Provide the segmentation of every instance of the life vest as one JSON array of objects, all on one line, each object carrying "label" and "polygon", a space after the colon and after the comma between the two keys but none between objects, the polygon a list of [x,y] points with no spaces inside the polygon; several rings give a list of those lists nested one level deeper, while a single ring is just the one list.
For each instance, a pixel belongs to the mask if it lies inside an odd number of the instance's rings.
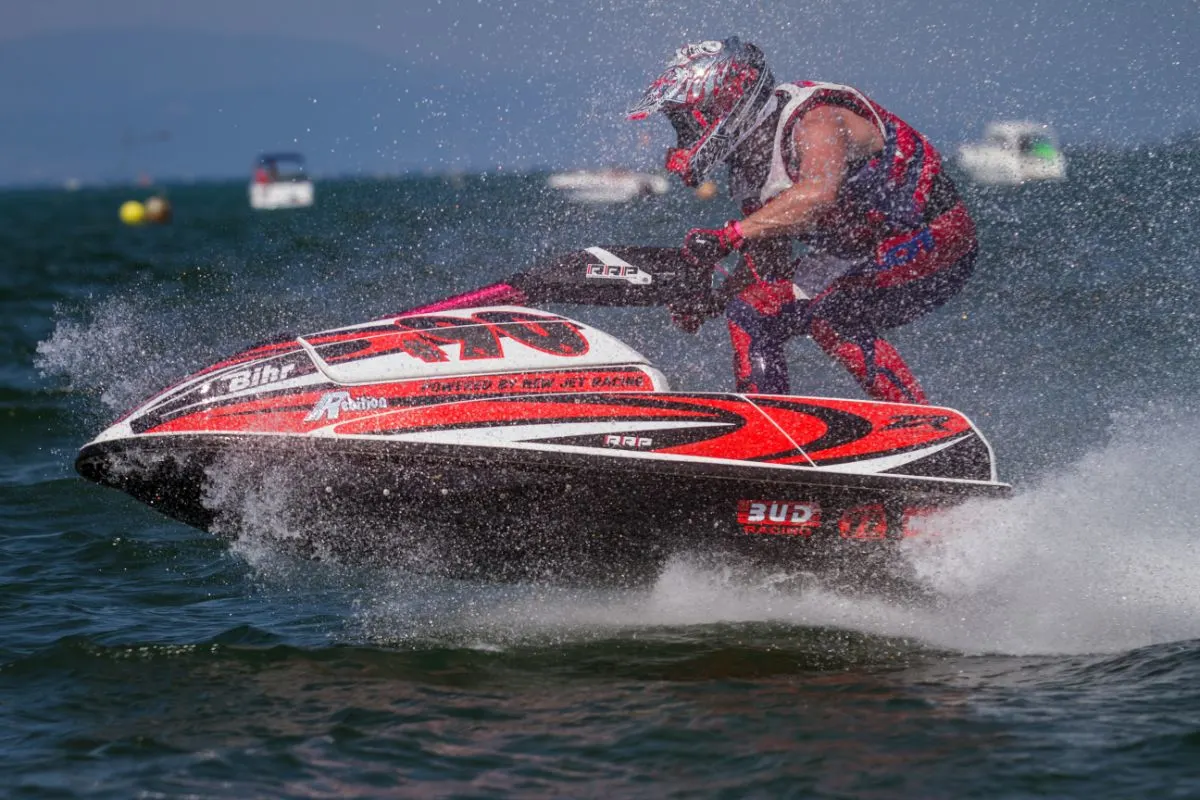
[{"label": "life vest", "polygon": [[942,170],[940,154],[918,131],[850,86],[807,81],[780,85],[775,89],[783,105],[776,120],[768,159],[747,149],[763,143],[746,142],[730,161],[730,193],[746,215],[753,212],[793,185],[798,169],[791,143],[794,127],[807,111],[824,104],[844,108],[876,125],[885,141],[881,152],[850,164],[834,208],[821,220],[816,231],[802,240],[821,251],[852,257],[869,252],[884,238],[919,229],[958,202],[957,191]]}]

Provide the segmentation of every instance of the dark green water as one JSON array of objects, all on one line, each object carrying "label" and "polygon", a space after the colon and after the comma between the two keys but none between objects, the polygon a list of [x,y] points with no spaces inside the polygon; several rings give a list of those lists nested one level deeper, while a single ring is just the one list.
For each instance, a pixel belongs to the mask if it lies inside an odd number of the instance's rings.
[{"label": "dark green water", "polygon": [[[676,195],[613,208],[575,208],[543,192],[541,176],[323,183],[313,210],[253,214],[239,184],[170,188],[176,220],[166,228],[123,228],[115,211],[134,190],[0,193],[0,795],[17,797],[666,796],[771,797],[1200,797],[1200,354],[1199,350],[1200,152],[1164,149],[1112,155],[1076,153],[1068,183],[968,192],[985,247],[978,273],[963,297],[893,337],[938,403],[964,409],[991,439],[1014,499],[960,509],[938,542],[907,554],[945,598],[944,608],[917,610],[742,583],[681,559],[648,590],[601,592],[433,581],[400,572],[293,561],[271,549],[273,496],[260,497],[262,532],[227,546],[73,476],[75,449],[134,401],[215,357],[280,331],[308,331],[371,318],[497,279],[545,254],[601,243],[675,244],[689,226],[726,219],[731,208]],[[662,311],[558,308],[629,340],[682,388],[727,389],[729,351],[717,324],[692,339],[673,332]],[[791,347],[796,391],[854,396],[856,388],[805,341]]]}]

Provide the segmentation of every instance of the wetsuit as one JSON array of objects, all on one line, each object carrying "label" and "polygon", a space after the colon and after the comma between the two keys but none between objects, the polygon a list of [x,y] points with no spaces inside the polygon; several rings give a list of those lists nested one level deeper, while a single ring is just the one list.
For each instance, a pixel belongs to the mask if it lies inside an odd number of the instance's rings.
[{"label": "wetsuit", "polygon": [[[792,237],[756,241],[745,250],[742,263],[724,286],[725,312],[733,346],[738,391],[787,394],[789,388],[784,343],[793,336],[806,334],[851,373],[869,396],[879,400],[926,403],[926,395],[894,347],[879,336],[879,331],[905,324],[946,302],[961,289],[973,268],[977,249],[974,225],[949,177],[942,170],[940,155],[920,133],[851,87],[807,82],[777,86],[781,106],[773,127],[765,124],[762,138],[744,143],[730,160],[730,187],[747,216],[793,185],[799,170],[792,144],[793,128],[806,112],[819,105],[837,105],[877,125],[884,139],[883,150],[849,165],[833,210],[819,220],[814,233],[798,239],[807,251],[796,259]],[[774,133],[768,152],[766,136]]]}]

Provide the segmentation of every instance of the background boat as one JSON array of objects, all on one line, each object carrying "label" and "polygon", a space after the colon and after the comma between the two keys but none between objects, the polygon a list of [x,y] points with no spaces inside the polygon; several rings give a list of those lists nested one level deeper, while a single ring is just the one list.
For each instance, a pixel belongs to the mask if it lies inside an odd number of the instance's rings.
[{"label": "background boat", "polygon": [[306,207],[314,203],[314,185],[305,172],[305,160],[299,153],[265,153],[258,158],[248,190],[251,208],[263,210]]},{"label": "background boat", "polygon": [[1041,123],[1022,121],[991,122],[986,128],[984,141],[980,143],[963,145],[958,152],[958,165],[976,182],[987,184],[1020,184],[1028,181],[1061,180],[1066,178],[1066,160],[1050,127]]},{"label": "background boat", "polygon": [[665,194],[670,185],[664,175],[618,169],[580,170],[551,174],[546,182],[550,188],[564,192],[573,201],[583,203],[616,203],[627,202],[640,197]]}]

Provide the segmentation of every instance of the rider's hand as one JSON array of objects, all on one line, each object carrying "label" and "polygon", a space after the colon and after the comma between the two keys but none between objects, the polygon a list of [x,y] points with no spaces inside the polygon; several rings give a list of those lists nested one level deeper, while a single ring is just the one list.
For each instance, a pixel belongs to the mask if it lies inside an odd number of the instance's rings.
[{"label": "rider's hand", "polygon": [[740,250],[745,244],[739,221],[731,220],[724,227],[715,229],[693,228],[686,234],[682,249],[683,256],[698,267],[711,267],[736,250]]},{"label": "rider's hand", "polygon": [[732,220],[720,229],[697,228],[689,230],[680,253],[695,268],[681,278],[682,295],[667,305],[674,325],[689,334],[696,333],[706,318],[721,312],[712,294],[711,279],[712,268],[722,259],[745,244],[739,222]]}]

